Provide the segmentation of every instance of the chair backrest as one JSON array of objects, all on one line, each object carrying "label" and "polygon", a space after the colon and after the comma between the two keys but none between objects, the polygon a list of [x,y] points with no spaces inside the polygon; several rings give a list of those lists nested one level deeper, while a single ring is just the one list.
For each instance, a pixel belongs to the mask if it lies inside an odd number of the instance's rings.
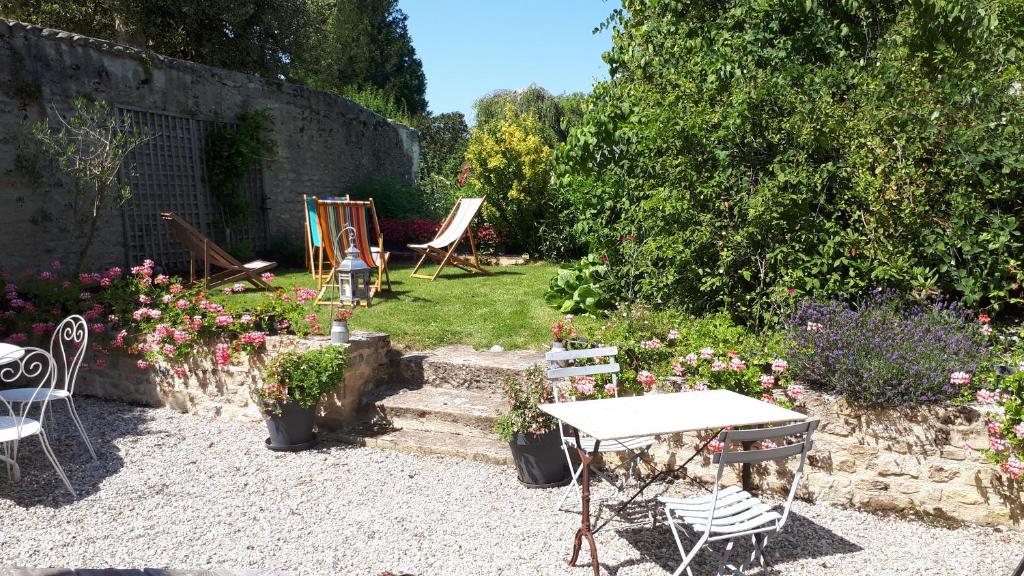
[{"label": "chair backrest", "polygon": [[368,201],[348,200],[326,200],[316,199],[317,216],[324,252],[333,266],[337,266],[344,258],[344,252],[348,248],[349,240],[348,234],[344,233],[345,228],[350,227],[355,229],[355,246],[365,264],[374,269],[377,265],[374,260],[369,236],[370,228],[374,230],[378,243],[382,247],[383,242],[372,199]]},{"label": "chair backrest", "polygon": [[34,389],[28,401],[20,402],[17,412],[12,404],[0,397],[0,406],[5,409],[0,414],[16,417],[14,427],[17,432],[17,438],[21,438],[21,430],[30,407],[38,400],[41,405],[38,421],[43,422],[49,404],[48,399],[56,384],[56,372],[52,356],[44,349],[32,347],[24,347],[0,357],[0,385],[16,384],[21,388]]},{"label": "chair backrest", "polygon": [[473,219],[484,203],[485,198],[461,198],[440,228],[434,239],[427,244],[435,248],[444,248],[450,246],[466,234]]},{"label": "chair backrest", "polygon": [[306,230],[310,244],[314,247],[322,247],[320,229],[316,207],[317,200],[331,200],[336,201],[340,200],[344,201],[349,200],[349,196],[326,197],[320,198],[313,196],[303,195],[306,218]]},{"label": "chair backrest", "polygon": [[[545,355],[545,359],[548,363],[547,378],[552,388],[552,394],[555,402],[563,401],[560,394],[560,383],[565,380],[582,376],[595,376],[607,374],[611,376],[611,383],[615,391],[614,396],[618,397],[618,384],[617,380],[620,369],[619,364],[615,361],[618,351],[616,347],[600,347],[575,350],[552,350]],[[559,429],[563,440],[567,439],[562,422],[559,420]],[[587,363],[577,366],[571,365],[577,361],[583,361]],[[593,363],[600,359],[601,363]]]},{"label": "chair backrest", "polygon": [[[722,476],[727,465],[736,464],[754,464],[800,456],[799,464],[793,478],[778,528],[785,524],[801,478],[807,454],[813,446],[811,436],[820,423],[816,419],[777,427],[737,430],[728,429],[720,432],[718,440],[722,445],[722,451],[714,454],[713,461],[718,467],[712,505],[706,525],[709,532]],[[744,443],[752,446],[748,450],[741,449]],[[761,443],[755,448],[752,443]],[[773,445],[764,446],[767,441]]]},{"label": "chair backrest", "polygon": [[79,368],[86,353],[88,342],[88,324],[82,316],[72,315],[63,320],[57,327],[51,338],[49,351],[54,363],[57,380],[57,386],[66,390],[69,394],[73,394]]},{"label": "chair backrest", "polygon": [[242,268],[243,264],[184,220],[173,213],[161,213],[161,218],[167,223],[178,238],[193,254],[207,258],[209,263],[222,269],[233,269]]}]

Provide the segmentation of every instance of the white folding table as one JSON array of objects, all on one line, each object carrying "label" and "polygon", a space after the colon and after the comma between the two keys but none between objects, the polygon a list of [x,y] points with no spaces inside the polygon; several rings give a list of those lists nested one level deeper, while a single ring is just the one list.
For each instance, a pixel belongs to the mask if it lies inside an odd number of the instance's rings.
[{"label": "white folding table", "polygon": [[[640,436],[649,436],[735,427],[786,423],[806,420],[806,415],[727,390],[709,390],[546,404],[540,404],[540,409],[572,427],[583,468],[581,485],[582,497],[581,525],[575,534],[573,550],[567,564],[575,566],[584,538],[588,541],[594,575],[599,576],[599,562],[590,519],[590,465],[602,442]],[[579,438],[581,433],[591,436],[596,440],[592,452],[586,453]]]}]

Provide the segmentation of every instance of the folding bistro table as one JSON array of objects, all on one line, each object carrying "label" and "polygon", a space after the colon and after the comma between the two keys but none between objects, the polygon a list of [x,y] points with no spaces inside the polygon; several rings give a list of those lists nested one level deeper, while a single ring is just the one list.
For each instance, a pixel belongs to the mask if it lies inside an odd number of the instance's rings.
[{"label": "folding bistro table", "polygon": [[[763,425],[802,421],[808,418],[803,414],[726,390],[708,390],[547,404],[539,405],[540,409],[572,427],[583,467],[581,484],[582,498],[581,526],[575,534],[573,550],[567,564],[575,566],[584,537],[588,542],[594,576],[599,576],[599,562],[590,519],[590,464],[597,453],[601,442],[640,436],[646,436],[755,425]],[[589,453],[582,449],[580,432],[595,439],[593,450]]]}]

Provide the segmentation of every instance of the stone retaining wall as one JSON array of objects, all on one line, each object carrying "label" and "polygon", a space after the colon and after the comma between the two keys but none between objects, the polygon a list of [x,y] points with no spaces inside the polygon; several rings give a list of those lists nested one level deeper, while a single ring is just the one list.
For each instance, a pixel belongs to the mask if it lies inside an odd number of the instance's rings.
[{"label": "stone retaining wall", "polygon": [[[873,409],[856,406],[842,399],[808,391],[796,409],[821,420],[798,496],[806,499],[878,512],[921,516],[931,520],[998,525],[1024,530],[1024,485],[1003,475],[977,451],[988,446],[983,414],[971,407],[924,406],[890,409]],[[755,466],[752,478],[761,489],[781,494],[789,488],[796,462],[792,460],[786,465],[779,463]],[[675,465],[685,460],[703,440],[692,434],[676,437],[655,447],[654,454],[660,465]],[[702,454],[699,465],[691,465],[688,472],[706,481],[713,481],[716,468],[712,466],[710,454]],[[727,482],[739,482],[734,470]]]},{"label": "stone retaining wall", "polygon": [[[259,419],[259,413],[249,394],[248,386],[262,381],[263,368],[269,359],[284,350],[304,351],[328,345],[327,337],[301,339],[294,336],[267,336],[265,353],[236,359],[226,367],[217,366],[210,357],[197,358],[186,365],[187,376],[176,377],[170,364],[158,363],[145,370],[138,369],[136,357],[112,355],[103,369],[93,369],[80,373],[77,393],[157,407],[167,407],[186,413],[242,419]],[[343,382],[319,404],[318,426],[324,429],[337,429],[354,420],[363,394],[382,383],[388,374],[390,339],[386,334],[355,333],[347,346],[348,364]]]}]

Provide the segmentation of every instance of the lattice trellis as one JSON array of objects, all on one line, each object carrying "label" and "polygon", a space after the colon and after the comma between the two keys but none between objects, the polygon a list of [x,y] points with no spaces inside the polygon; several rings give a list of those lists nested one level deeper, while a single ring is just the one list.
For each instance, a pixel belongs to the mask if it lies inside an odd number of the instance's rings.
[{"label": "lattice trellis", "polygon": [[126,158],[120,177],[131,186],[132,197],[123,207],[126,250],[129,265],[134,265],[149,257],[167,270],[180,271],[188,268],[188,252],[176,239],[159,217],[160,212],[174,212],[226,249],[233,242],[246,242],[258,251],[267,247],[267,225],[262,168],[255,169],[244,179],[243,188],[250,208],[249,223],[244,227],[228,230],[219,225],[214,201],[206,184],[204,151],[208,133],[217,122],[189,117],[123,107],[118,107],[118,114],[127,114],[136,128],[147,130],[153,138],[135,150]]}]

